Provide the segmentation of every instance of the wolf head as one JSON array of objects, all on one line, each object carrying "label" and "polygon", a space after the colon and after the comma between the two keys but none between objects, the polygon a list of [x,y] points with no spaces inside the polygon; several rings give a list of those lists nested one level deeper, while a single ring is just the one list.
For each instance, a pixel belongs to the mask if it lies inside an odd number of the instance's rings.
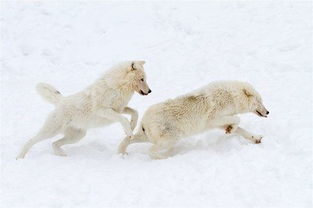
[{"label": "wolf head", "polygon": [[260,95],[256,90],[254,90],[252,86],[248,85],[247,85],[242,88],[240,88],[238,97],[236,98],[239,99],[239,100],[237,108],[238,113],[244,113],[251,112],[261,117],[267,117],[269,113],[269,111],[264,107],[261,96]]},{"label": "wolf head", "polygon": [[129,80],[131,84],[132,89],[138,93],[142,95],[147,95],[152,92],[147,83],[146,76],[145,74],[143,65],[145,64],[145,61],[134,61],[130,63],[128,67],[127,80]]},{"label": "wolf head", "polygon": [[111,68],[111,70],[106,73],[104,77],[104,78],[109,86],[113,88],[122,88],[127,90],[128,91],[135,91],[142,95],[147,95],[152,92],[149,87],[147,83],[143,65],[145,64],[145,61],[125,61],[119,63]]}]

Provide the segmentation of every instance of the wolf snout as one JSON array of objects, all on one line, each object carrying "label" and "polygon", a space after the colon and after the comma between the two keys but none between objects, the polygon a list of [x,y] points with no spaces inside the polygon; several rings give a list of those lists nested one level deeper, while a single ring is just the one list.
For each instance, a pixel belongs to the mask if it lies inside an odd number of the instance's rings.
[{"label": "wolf snout", "polygon": [[[264,112],[263,117],[267,117],[269,115],[269,111],[268,110],[264,110],[266,111]],[[264,116],[264,114],[265,114],[265,115]]]},{"label": "wolf snout", "polygon": [[141,95],[146,95],[141,89],[140,92]]},{"label": "wolf snout", "polygon": [[269,111],[266,110],[265,112],[261,112],[257,110],[256,109],[256,114],[260,116],[261,117],[267,117],[269,115]]},{"label": "wolf snout", "polygon": [[152,91],[150,88],[146,94],[143,90],[140,90],[140,94],[143,95],[147,95],[151,93]]}]

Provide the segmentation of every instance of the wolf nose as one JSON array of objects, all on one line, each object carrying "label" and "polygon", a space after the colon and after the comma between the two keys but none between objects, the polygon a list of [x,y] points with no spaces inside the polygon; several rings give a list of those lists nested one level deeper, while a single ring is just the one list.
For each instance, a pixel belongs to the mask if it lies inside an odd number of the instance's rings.
[{"label": "wolf nose", "polygon": [[269,112],[269,111],[267,111],[266,113],[268,116]]},{"label": "wolf nose", "polygon": [[149,93],[151,93],[152,92],[150,88],[148,92]]}]

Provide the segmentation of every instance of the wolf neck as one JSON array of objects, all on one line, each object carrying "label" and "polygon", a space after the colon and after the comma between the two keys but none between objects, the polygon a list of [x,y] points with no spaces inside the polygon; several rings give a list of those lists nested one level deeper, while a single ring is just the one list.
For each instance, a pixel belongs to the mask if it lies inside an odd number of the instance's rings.
[{"label": "wolf neck", "polygon": [[109,80],[104,77],[100,79],[94,85],[103,86],[103,89],[112,89],[116,91],[118,93],[122,95],[127,97],[127,96],[135,94],[132,86],[131,83],[126,82],[123,80]]},{"label": "wolf neck", "polygon": [[104,97],[101,99],[107,99],[108,94],[108,91],[102,89],[111,89],[109,91],[113,92],[115,95],[116,99],[120,100],[121,103],[119,104],[126,105],[127,105],[134,93],[133,87],[132,87],[131,83],[124,82],[124,80],[123,79],[119,80],[114,80],[114,81],[103,78],[102,78],[97,81],[96,85],[101,88],[101,89],[97,88],[103,93],[99,93]]},{"label": "wolf neck", "polygon": [[236,114],[244,114],[249,112],[247,104],[247,100],[246,97],[245,97],[239,92],[237,92],[237,94],[234,98],[235,108]]},{"label": "wolf neck", "polygon": [[119,85],[115,88],[119,93],[120,91],[120,94],[126,97],[131,97],[134,93],[134,91],[132,85],[128,83],[123,83]]}]

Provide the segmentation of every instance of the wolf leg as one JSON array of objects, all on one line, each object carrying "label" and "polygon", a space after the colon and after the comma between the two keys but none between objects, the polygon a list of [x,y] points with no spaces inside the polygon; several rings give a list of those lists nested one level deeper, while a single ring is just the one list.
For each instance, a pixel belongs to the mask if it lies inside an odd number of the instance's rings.
[{"label": "wolf leg", "polygon": [[99,115],[113,121],[118,122],[121,124],[127,136],[133,137],[133,134],[130,123],[127,118],[112,109],[103,109],[98,112],[98,116]]},{"label": "wolf leg", "polygon": [[240,118],[236,116],[225,116],[223,117],[222,117],[213,121],[213,126],[224,129],[226,134],[231,134],[235,132],[238,127],[238,126],[240,122]]},{"label": "wolf leg", "polygon": [[259,135],[259,136],[253,134],[245,130],[240,127],[238,127],[234,133],[235,134],[242,136],[248,140],[252,141],[253,142],[259,144],[257,143],[261,143],[261,140],[263,137]]},{"label": "wolf leg", "polygon": [[66,154],[62,148],[60,147],[67,144],[72,144],[76,143],[82,139],[86,134],[86,131],[81,129],[77,129],[70,127],[66,129],[64,136],[62,139],[58,140],[52,144],[52,145],[55,155],[62,156],[66,156]]},{"label": "wolf leg", "polygon": [[51,114],[48,118],[43,126],[37,135],[31,139],[26,143],[17,157],[17,159],[19,159],[24,158],[27,153],[31,148],[33,145],[44,140],[55,136],[59,133],[60,133],[60,129],[62,128],[62,124],[56,120],[58,119],[55,118],[55,114]]},{"label": "wolf leg", "polygon": [[149,155],[151,159],[165,159],[169,157],[176,143],[174,140],[169,140],[171,141],[163,141],[153,145],[150,149],[149,151]]},{"label": "wolf leg", "polygon": [[142,129],[143,128],[139,129],[137,133],[132,137],[128,137],[128,136],[120,143],[119,147],[118,152],[122,154],[127,154],[126,149],[127,151],[127,148],[130,144],[137,143],[149,142],[147,137],[143,131]]},{"label": "wolf leg", "polygon": [[131,122],[130,120],[131,129],[134,130],[137,124],[138,120],[138,112],[135,110],[129,107],[125,107],[122,113],[131,115]]}]

